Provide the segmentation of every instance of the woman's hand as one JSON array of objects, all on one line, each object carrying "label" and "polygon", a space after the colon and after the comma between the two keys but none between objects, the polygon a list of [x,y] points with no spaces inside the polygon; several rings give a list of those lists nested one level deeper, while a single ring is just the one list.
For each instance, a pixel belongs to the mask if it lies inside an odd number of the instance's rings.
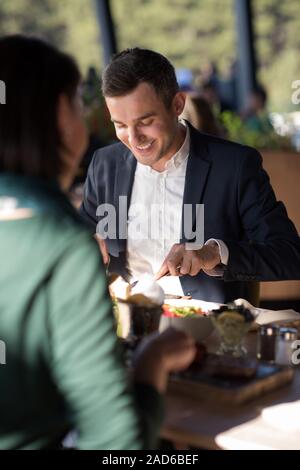
[{"label": "woman's hand", "polygon": [[160,334],[156,333],[150,335],[142,341],[137,350],[134,361],[134,376],[136,381],[151,384],[161,393],[165,392],[167,384],[169,373],[186,369],[190,365],[194,358],[196,353],[195,341],[191,336],[182,331],[169,328]]}]

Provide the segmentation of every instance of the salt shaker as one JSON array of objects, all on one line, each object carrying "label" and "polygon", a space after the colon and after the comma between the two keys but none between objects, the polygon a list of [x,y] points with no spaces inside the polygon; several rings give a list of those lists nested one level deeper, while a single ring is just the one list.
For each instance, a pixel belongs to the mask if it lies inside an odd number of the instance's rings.
[{"label": "salt shaker", "polygon": [[257,358],[263,361],[271,362],[275,362],[277,346],[278,337],[279,329],[276,325],[264,325],[259,328],[257,340]]},{"label": "salt shaker", "polygon": [[292,355],[294,351],[292,347],[293,342],[298,339],[298,332],[296,328],[281,327],[279,331],[277,348],[276,355],[276,363],[283,365],[292,365]]}]

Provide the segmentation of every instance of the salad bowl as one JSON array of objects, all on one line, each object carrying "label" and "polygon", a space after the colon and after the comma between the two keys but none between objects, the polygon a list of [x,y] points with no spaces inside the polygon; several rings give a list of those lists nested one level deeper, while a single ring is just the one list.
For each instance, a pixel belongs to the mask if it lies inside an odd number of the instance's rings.
[{"label": "salad bowl", "polygon": [[194,337],[197,342],[201,341],[208,337],[212,333],[214,326],[210,317],[210,311],[219,307],[219,304],[192,299],[188,300],[182,299],[170,299],[167,304],[163,304],[163,313],[160,320],[159,330],[162,331],[169,327],[173,327],[179,330],[184,331]]}]

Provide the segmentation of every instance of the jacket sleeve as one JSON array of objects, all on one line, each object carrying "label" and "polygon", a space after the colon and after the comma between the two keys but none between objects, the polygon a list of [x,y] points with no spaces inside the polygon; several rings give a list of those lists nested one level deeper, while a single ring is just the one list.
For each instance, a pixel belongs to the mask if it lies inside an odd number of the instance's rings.
[{"label": "jacket sleeve", "polygon": [[242,241],[224,240],[229,250],[229,260],[224,272],[224,280],[230,281],[237,280],[244,281],[253,280],[264,281],[287,280],[295,280],[300,279],[300,240],[294,225],[289,219],[284,205],[276,199],[267,174],[262,167],[262,159],[258,152],[252,150],[242,159],[237,184],[239,213],[245,236]]}]

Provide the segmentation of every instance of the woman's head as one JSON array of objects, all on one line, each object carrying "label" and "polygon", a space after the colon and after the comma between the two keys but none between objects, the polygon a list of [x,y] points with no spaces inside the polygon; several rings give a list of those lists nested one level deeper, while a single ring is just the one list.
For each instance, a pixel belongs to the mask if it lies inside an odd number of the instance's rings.
[{"label": "woman's head", "polygon": [[0,79],[4,81],[6,86],[6,104],[0,106],[0,171],[5,171],[50,179],[56,179],[61,176],[73,172],[86,146],[86,132],[81,118],[80,101],[77,93],[80,80],[80,74],[76,64],[71,57],[57,50],[52,46],[37,38],[15,35],[0,38]]},{"label": "woman's head", "polygon": [[208,102],[204,98],[199,95],[191,95],[187,94],[186,100],[185,107],[181,117],[187,119],[194,127],[202,132],[213,135],[218,136],[222,136],[222,132],[220,127]]}]

